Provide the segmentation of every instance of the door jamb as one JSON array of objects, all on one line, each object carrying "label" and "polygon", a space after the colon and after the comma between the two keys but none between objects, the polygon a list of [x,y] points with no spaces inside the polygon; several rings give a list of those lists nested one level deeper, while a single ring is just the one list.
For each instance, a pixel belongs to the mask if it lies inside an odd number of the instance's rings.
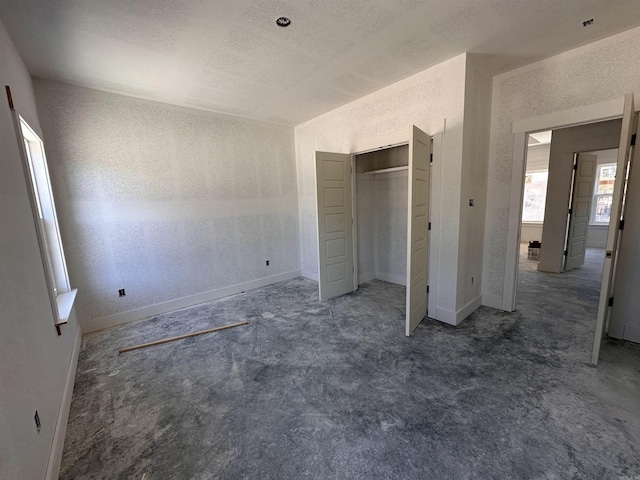
[{"label": "door jamb", "polygon": [[604,121],[622,117],[624,105],[624,97],[609,101],[524,119],[514,121],[512,125],[512,132],[514,136],[514,143],[507,237],[505,271],[503,289],[503,310],[514,311],[516,306],[516,291],[518,276],[520,231],[526,162],[527,138],[530,133]]}]

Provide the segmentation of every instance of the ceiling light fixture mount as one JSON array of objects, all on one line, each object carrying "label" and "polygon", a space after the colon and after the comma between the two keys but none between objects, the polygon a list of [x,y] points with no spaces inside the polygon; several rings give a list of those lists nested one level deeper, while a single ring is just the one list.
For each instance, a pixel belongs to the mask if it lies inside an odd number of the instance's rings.
[{"label": "ceiling light fixture mount", "polygon": [[282,16],[276,19],[276,25],[278,25],[280,27],[287,27],[291,24],[291,20],[287,17]]}]

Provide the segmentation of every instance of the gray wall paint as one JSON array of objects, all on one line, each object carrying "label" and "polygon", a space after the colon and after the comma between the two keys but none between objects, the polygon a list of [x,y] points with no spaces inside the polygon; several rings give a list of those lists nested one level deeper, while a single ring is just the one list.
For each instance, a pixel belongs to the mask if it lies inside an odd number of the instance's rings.
[{"label": "gray wall paint", "polygon": [[625,93],[631,92],[640,93],[640,74],[637,62],[633,60],[640,49],[640,27],[494,77],[491,126],[491,144],[490,148],[484,260],[483,294],[495,298],[497,303],[502,303],[507,245],[507,232],[510,208],[520,209],[522,205],[510,205],[510,195],[514,140],[511,132],[513,121],[625,97]]},{"label": "gray wall paint", "polygon": [[[78,326],[74,314],[62,329],[62,337],[56,333],[28,195],[12,119],[3,89],[0,99],[0,169],[0,223],[2,230],[0,238],[0,306],[2,331],[0,335],[0,478],[28,480],[44,478],[74,343],[78,332]],[[30,76],[0,21],[0,86],[9,85],[12,91],[15,107],[37,133],[41,133]],[[38,435],[34,422],[34,414],[37,408],[42,424],[42,430]]]},{"label": "gray wall paint", "polygon": [[[79,313],[84,321],[299,269],[297,202],[293,128],[253,121],[163,104],[37,79],[34,83],[46,142],[49,146],[53,187],[57,197],[62,234],[68,254],[71,280],[83,290]],[[126,288],[126,297],[118,298],[119,288]]]}]

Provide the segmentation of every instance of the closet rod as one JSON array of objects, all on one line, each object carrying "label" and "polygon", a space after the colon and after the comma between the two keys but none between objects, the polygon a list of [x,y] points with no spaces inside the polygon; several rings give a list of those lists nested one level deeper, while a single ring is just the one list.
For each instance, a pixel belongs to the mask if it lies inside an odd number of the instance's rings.
[{"label": "closet rod", "polygon": [[408,170],[408,166],[402,166],[398,167],[395,167],[376,170],[374,170],[363,172],[366,175],[371,175],[387,173],[393,172],[397,171]]}]

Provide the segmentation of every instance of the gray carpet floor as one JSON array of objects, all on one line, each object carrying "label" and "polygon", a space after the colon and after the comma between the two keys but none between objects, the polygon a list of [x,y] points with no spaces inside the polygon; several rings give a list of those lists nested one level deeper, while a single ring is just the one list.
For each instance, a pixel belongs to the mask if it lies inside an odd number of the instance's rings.
[{"label": "gray carpet floor", "polygon": [[[640,345],[619,341],[605,340],[598,369],[588,365],[595,319],[602,251],[590,251],[584,268],[556,276],[535,271],[535,263],[522,258],[517,312],[507,313],[482,307],[456,328],[426,318],[410,338],[404,336],[404,288],[377,280],[364,285],[356,292],[321,304],[317,299],[317,284],[301,278],[87,336],[81,352],[66,439],[61,479],[263,479],[640,479]],[[251,325],[118,355],[117,348],[242,320]]]}]

